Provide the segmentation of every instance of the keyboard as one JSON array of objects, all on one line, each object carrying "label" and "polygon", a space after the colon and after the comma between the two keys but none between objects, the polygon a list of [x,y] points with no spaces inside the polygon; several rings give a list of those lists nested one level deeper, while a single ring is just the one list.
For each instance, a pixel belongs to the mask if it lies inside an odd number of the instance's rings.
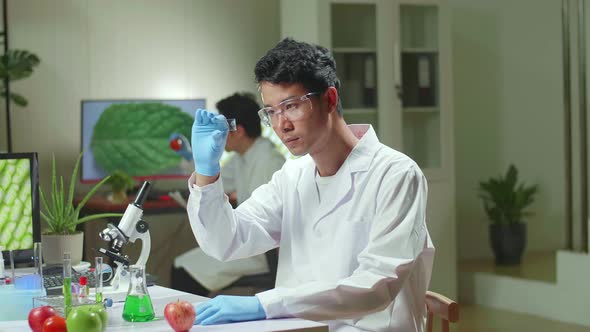
[{"label": "keyboard", "polygon": [[[59,288],[60,292],[63,285],[63,269],[62,265],[51,265],[43,268],[43,273],[44,285],[47,290],[54,290]],[[96,287],[96,279],[94,273],[88,273],[82,274],[72,269],[72,282],[78,283],[79,279],[82,275],[86,276],[88,280],[88,287]],[[107,286],[107,282],[104,281],[109,274],[103,275],[103,286]]]},{"label": "keyboard", "polygon": [[[51,265],[43,268],[43,274],[44,284],[48,295],[57,295],[62,294],[63,282],[63,269],[62,265]],[[96,286],[96,279],[94,273],[86,273],[82,274],[72,269],[72,283],[77,282],[78,284],[80,276],[85,275],[88,281],[88,287],[92,288]],[[155,276],[146,273],[146,280],[147,286],[154,286],[157,279]],[[108,273],[103,273],[103,286],[109,286],[110,281],[106,281],[109,276],[110,272]]]}]

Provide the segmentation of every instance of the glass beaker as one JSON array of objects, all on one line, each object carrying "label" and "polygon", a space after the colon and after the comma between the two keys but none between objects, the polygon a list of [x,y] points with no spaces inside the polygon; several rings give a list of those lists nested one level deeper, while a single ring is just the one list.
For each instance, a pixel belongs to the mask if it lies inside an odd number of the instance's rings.
[{"label": "glass beaker", "polygon": [[142,322],[151,321],[155,316],[153,306],[147,288],[145,276],[145,270],[144,266],[136,265],[129,266],[130,279],[128,292],[126,298],[122,316],[124,320],[131,322]]}]

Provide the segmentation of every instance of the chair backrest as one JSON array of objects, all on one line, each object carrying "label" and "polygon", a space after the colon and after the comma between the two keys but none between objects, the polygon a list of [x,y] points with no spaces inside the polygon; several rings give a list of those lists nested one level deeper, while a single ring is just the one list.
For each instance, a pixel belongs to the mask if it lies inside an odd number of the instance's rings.
[{"label": "chair backrest", "polygon": [[438,293],[430,291],[427,291],[425,300],[427,309],[427,331],[432,332],[433,328],[433,320],[435,316],[441,319],[441,332],[449,332],[449,322],[453,323],[459,321],[459,305],[454,301]]}]

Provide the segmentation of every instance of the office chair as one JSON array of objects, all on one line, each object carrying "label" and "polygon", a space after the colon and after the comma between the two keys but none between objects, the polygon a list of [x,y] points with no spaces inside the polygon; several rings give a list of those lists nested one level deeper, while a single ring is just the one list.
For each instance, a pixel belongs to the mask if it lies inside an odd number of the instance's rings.
[{"label": "office chair", "polygon": [[426,294],[427,320],[427,332],[432,332],[433,328],[433,322],[434,316],[440,318],[442,323],[441,328],[441,332],[449,332],[449,322],[453,323],[459,321],[459,305],[454,301],[440,294],[428,290]]}]

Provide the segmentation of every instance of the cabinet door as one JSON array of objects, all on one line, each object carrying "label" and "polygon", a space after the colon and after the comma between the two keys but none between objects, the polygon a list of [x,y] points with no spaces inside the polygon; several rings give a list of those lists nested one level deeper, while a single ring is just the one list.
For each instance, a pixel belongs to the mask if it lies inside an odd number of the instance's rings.
[{"label": "cabinet door", "polygon": [[403,146],[402,150],[417,162],[419,166],[432,176],[438,177],[444,176],[448,167],[446,157],[450,152],[447,124],[449,120],[448,97],[444,92],[443,86],[449,81],[442,74],[447,58],[441,37],[448,26],[443,25],[441,15],[441,7],[438,2],[418,1],[401,1],[398,6],[398,36],[395,48],[397,57],[396,90],[401,108],[401,124]]},{"label": "cabinet door", "polygon": [[369,1],[359,2],[334,2],[329,3],[329,10],[331,19],[330,30],[331,47],[337,66],[337,72],[341,82],[340,93],[344,117],[348,124],[357,123],[367,123],[372,125],[379,134],[380,128],[378,114],[378,81],[377,64],[378,60],[376,34],[376,22],[377,4]]}]

